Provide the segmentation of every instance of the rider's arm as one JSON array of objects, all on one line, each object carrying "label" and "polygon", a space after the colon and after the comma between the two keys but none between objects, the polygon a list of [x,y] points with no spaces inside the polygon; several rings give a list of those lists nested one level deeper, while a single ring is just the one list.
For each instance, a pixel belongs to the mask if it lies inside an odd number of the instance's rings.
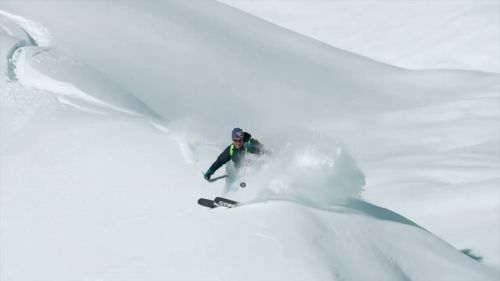
[{"label": "rider's arm", "polygon": [[230,146],[228,146],[218,157],[216,161],[211,165],[209,169],[214,173],[222,166],[231,160],[230,150]]}]

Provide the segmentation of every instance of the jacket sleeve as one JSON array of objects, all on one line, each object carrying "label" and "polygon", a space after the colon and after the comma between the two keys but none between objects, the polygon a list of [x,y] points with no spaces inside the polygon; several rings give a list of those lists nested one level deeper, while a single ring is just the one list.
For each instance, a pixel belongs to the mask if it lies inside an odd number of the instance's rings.
[{"label": "jacket sleeve", "polygon": [[230,146],[228,146],[218,157],[216,161],[211,165],[209,169],[214,173],[222,166],[231,160],[230,150]]},{"label": "jacket sleeve", "polygon": [[263,154],[266,152],[262,144],[257,140],[252,138],[252,139],[249,140],[249,147],[248,145],[247,150],[249,153],[256,154]]}]

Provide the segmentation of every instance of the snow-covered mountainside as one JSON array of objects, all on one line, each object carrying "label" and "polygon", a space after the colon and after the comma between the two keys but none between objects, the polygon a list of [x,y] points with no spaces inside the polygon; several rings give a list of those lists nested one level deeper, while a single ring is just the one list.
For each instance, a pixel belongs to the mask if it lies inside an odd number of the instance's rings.
[{"label": "snow-covered mountainside", "polygon": [[[437,192],[432,206],[450,206],[447,202],[468,201],[462,217],[456,217],[458,210],[447,210],[456,224],[477,224],[470,234],[481,233],[483,241],[461,240],[495,265],[498,233],[496,193],[498,159],[491,156],[499,137],[492,129],[498,118],[498,75],[458,71],[407,71],[316,42],[214,1],[1,1],[0,6],[0,173],[0,268],[0,280],[232,280],[352,280],[496,280],[499,272],[467,256],[437,236],[432,228],[361,199],[370,189],[389,182],[402,182],[400,191],[393,185],[392,199],[413,188],[408,197],[426,199],[426,189],[442,183],[445,188],[460,188],[455,198],[445,198]],[[259,167],[249,167],[246,188],[227,195],[244,203],[237,208],[208,210],[196,205],[197,198],[219,196],[223,182],[205,183],[201,174],[228,143],[230,129],[237,126],[247,129],[273,152],[262,160]],[[476,178],[463,171],[464,159],[476,161]],[[451,174],[425,171],[439,164]],[[464,175],[459,181],[453,175]]]},{"label": "snow-covered mountainside", "polygon": [[387,63],[411,69],[461,69],[500,73],[500,36],[499,32],[500,14],[500,1],[460,1],[400,0],[396,1],[378,0],[363,1],[315,0],[313,4],[308,0],[296,0],[292,1],[282,0],[217,0],[292,30],[335,46]]}]

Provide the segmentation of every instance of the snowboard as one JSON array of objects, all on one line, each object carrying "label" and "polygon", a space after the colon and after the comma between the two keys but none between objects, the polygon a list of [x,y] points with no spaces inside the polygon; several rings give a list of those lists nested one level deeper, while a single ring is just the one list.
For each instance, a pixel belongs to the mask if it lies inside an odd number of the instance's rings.
[{"label": "snowboard", "polygon": [[221,197],[217,197],[213,200],[208,199],[204,198],[200,198],[198,201],[198,204],[205,207],[211,208],[215,208],[219,206],[230,208],[237,206],[240,203],[226,198]]}]

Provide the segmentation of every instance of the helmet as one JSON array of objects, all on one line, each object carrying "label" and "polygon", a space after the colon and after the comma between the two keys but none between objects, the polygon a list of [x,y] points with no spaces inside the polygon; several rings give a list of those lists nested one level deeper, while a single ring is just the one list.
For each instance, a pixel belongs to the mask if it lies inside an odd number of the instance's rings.
[{"label": "helmet", "polygon": [[232,131],[232,139],[243,139],[244,137],[244,133],[242,129],[240,128],[234,128]]}]

